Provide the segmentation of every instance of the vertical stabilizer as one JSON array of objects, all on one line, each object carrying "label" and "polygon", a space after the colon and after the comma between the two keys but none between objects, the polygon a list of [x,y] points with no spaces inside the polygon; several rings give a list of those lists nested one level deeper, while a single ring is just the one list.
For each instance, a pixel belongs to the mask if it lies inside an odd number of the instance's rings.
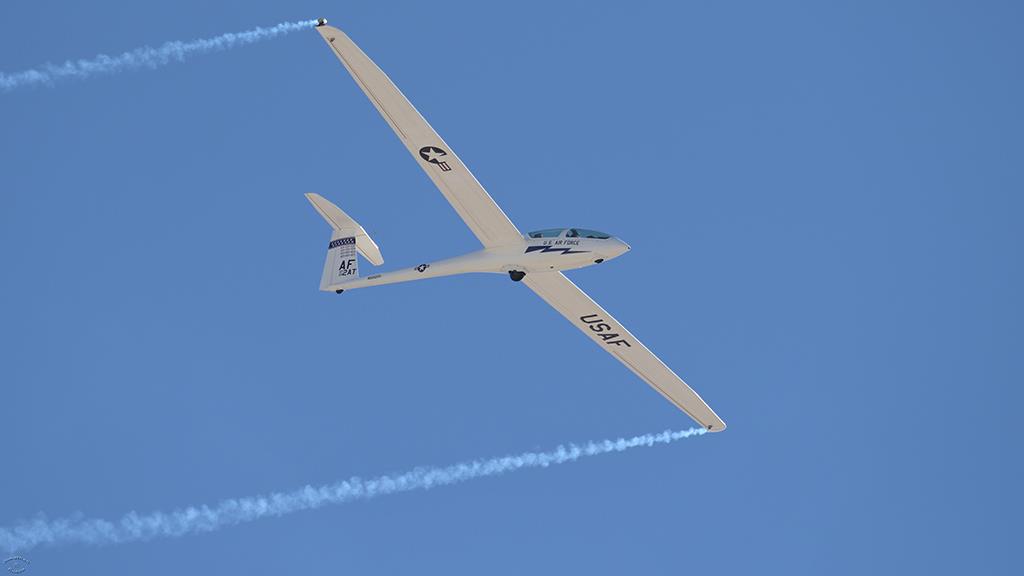
[{"label": "vertical stabilizer", "polygon": [[320,285],[320,290],[326,290],[330,286],[359,278],[358,267],[358,260],[356,252],[356,240],[354,236],[346,236],[342,233],[335,231],[329,244]]},{"label": "vertical stabilizer", "polygon": [[328,290],[330,286],[357,279],[359,277],[357,252],[377,267],[384,262],[379,248],[362,227],[338,207],[317,194],[307,193],[306,197],[313,205],[317,211],[332,227],[332,233],[325,262],[320,285],[321,290]]}]

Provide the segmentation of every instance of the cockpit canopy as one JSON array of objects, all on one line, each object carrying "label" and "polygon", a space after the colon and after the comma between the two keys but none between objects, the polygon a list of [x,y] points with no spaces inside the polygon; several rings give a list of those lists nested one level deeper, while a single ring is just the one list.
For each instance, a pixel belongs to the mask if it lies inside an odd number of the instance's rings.
[{"label": "cockpit canopy", "polygon": [[560,228],[556,229],[546,229],[527,233],[529,238],[555,238],[559,237],[576,238],[610,239],[611,235],[598,231],[579,228]]}]

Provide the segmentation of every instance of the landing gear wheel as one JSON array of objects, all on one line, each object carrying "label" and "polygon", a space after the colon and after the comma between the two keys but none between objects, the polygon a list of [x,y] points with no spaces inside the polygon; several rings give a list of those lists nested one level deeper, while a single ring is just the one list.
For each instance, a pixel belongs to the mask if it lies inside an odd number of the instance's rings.
[{"label": "landing gear wheel", "polygon": [[522,271],[513,270],[509,271],[509,275],[512,281],[517,282],[521,281],[525,277],[526,273]]}]

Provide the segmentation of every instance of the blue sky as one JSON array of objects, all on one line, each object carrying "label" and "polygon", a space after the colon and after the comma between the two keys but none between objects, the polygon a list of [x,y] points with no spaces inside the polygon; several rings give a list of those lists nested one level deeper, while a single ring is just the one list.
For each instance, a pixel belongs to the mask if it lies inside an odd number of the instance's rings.
[{"label": "blue sky", "polygon": [[[1021,6],[1015,2],[664,3],[292,2],[57,3],[39,0],[0,7],[0,71],[13,72],[45,63],[325,15],[349,33],[394,79],[522,230],[575,225],[614,232],[634,247],[626,257],[569,275],[696,388],[731,426],[723,433],[548,469],[266,520],[203,535],[117,546],[37,548],[26,554],[32,574],[529,573],[1012,573],[1021,515],[1020,393],[1022,143]],[[498,276],[453,277],[334,296],[316,291],[328,229],[301,195],[318,191],[353,214],[379,242],[388,266],[404,266],[477,248],[474,239],[313,31],[154,70],[0,94],[3,208],[0,212],[2,444],[0,526],[37,514],[111,518],[335,481],[583,441],[689,427],[691,422],[520,285]]]}]

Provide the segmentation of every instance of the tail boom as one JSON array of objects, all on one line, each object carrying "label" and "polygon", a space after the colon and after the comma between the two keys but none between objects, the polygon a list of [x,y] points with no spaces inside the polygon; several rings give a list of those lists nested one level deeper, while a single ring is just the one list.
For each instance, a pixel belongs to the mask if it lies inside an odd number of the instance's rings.
[{"label": "tail boom", "polygon": [[476,252],[456,257],[384,273],[372,274],[361,278],[331,283],[325,286],[321,285],[321,290],[339,292],[359,288],[391,284],[469,273],[505,273],[507,267],[501,264],[506,260],[486,250]]}]

